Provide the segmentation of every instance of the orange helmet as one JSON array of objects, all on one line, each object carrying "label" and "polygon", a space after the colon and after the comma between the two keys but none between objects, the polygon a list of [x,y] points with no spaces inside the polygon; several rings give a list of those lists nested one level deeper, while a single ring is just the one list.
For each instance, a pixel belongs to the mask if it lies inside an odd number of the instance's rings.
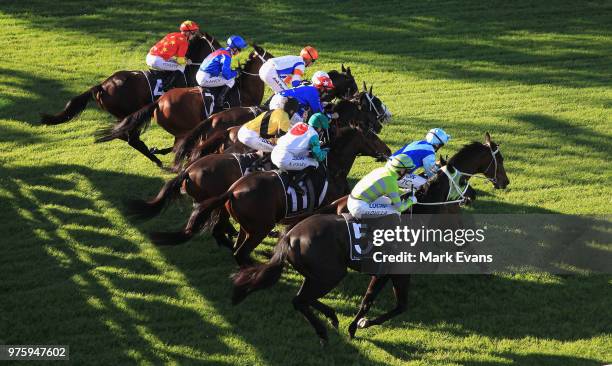
[{"label": "orange helmet", "polygon": [[197,23],[193,21],[187,20],[180,24],[180,31],[198,31],[199,29],[199,27]]},{"label": "orange helmet", "polygon": [[305,60],[312,62],[316,61],[318,58],[318,52],[314,47],[310,46],[306,46],[300,51],[300,56]]}]

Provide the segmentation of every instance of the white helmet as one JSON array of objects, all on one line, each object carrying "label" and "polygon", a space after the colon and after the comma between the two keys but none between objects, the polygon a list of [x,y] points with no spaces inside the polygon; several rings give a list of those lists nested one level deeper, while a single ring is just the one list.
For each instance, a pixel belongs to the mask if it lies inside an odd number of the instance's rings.
[{"label": "white helmet", "polygon": [[425,139],[429,144],[434,145],[438,145],[442,146],[448,143],[448,142],[451,138],[452,137],[445,132],[445,131],[440,128],[433,128],[426,134]]},{"label": "white helmet", "polygon": [[330,78],[327,72],[323,71],[316,71],[311,78],[311,81],[313,85],[317,83],[320,77],[323,77]]}]

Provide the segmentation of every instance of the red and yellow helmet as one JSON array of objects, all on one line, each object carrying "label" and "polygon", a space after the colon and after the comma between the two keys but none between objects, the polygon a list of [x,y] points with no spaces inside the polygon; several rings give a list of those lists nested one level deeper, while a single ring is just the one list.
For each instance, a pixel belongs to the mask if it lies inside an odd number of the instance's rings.
[{"label": "red and yellow helmet", "polygon": [[316,61],[318,58],[318,52],[314,47],[310,46],[306,46],[301,50],[300,55],[304,60],[312,62]]},{"label": "red and yellow helmet", "polygon": [[197,23],[193,21],[187,20],[180,24],[180,31],[198,31],[199,29],[199,27]]}]

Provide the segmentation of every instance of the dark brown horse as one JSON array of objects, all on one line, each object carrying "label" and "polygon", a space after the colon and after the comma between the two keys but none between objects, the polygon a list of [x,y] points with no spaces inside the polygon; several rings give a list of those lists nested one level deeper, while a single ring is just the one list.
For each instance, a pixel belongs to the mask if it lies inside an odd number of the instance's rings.
[{"label": "dark brown horse", "polygon": [[[311,308],[318,310],[329,319],[334,327],[338,328],[338,319],[333,309],[318,300],[335,287],[347,275],[347,269],[360,270],[359,261],[350,261],[349,240],[346,223],[343,217],[333,214],[318,214],[309,217],[297,224],[280,239],[275,248],[274,254],[268,263],[241,269],[234,277],[233,303],[237,304],[252,292],[272,286],[280,279],[285,261],[289,262],[305,279],[299,291],[292,301],[295,309],[302,313],[314,328],[323,345],[328,339],[326,327],[316,317]],[[359,310],[349,327],[349,336],[354,337],[357,327],[364,328],[380,324],[401,313],[407,309],[410,274],[394,274],[379,277],[373,276],[363,299]],[[475,174],[483,174],[493,182],[495,188],[505,188],[509,183],[503,164],[503,158],[499,149],[486,133],[485,144],[475,143],[465,146],[447,163],[468,177]],[[397,302],[395,308],[370,321],[365,317],[376,297],[390,279]],[[421,199],[428,203],[443,203],[447,200],[450,184],[446,174],[440,171],[430,184]],[[437,206],[423,206],[431,213],[437,213],[443,205]]]},{"label": "dark brown horse", "polygon": [[[141,71],[118,71],[99,84],[92,87],[83,93],[71,99],[66,105],[64,110],[54,115],[41,114],[41,123],[49,125],[64,123],[76,117],[87,107],[88,102],[95,100],[100,108],[106,111],[118,119],[122,119],[152,102],[151,90],[147,79]],[[195,85],[195,75],[201,62],[212,52],[221,47],[217,40],[207,33],[197,35],[190,41],[186,58],[192,61],[193,65],[187,65],[185,69],[185,78]]]},{"label": "dark brown horse", "polygon": [[[175,149],[174,169],[178,170],[183,161],[187,159],[188,156],[192,156],[191,161],[194,161],[194,156],[197,157],[203,156],[215,150],[212,146],[222,140],[224,140],[223,131],[232,127],[239,126],[254,118],[256,114],[264,112],[260,108],[256,111],[252,108],[231,108],[231,109],[214,114],[200,124],[189,133]],[[335,86],[334,93],[329,96],[345,99],[349,98],[357,92],[357,85],[351,73],[350,67],[346,68],[342,65],[342,73],[334,70],[328,72]],[[360,117],[354,117],[355,111],[350,115],[345,111],[337,111],[345,118],[363,121],[360,123],[369,123]],[[215,134],[215,142],[207,142],[206,140]],[[363,98],[363,109],[369,108],[369,102],[367,106],[365,98]],[[374,97],[374,103],[382,104],[378,98]],[[345,121],[340,120],[339,125],[346,125]],[[193,151],[207,151],[201,154]],[[376,115],[368,117],[376,119]]]},{"label": "dark brown horse", "polygon": [[[377,114],[361,104],[364,103],[369,104],[364,92],[349,100],[345,99],[341,99],[331,107],[331,114],[337,114],[338,116],[331,128],[351,126],[360,129],[363,131],[373,131],[382,127],[377,121]],[[193,162],[200,158],[209,154],[217,153],[221,153],[232,147],[231,152],[242,153],[249,149],[237,141],[237,133],[240,126],[235,126],[224,130],[218,130],[209,135],[208,138],[199,143],[192,152],[187,163]],[[179,163],[184,152],[182,149],[185,144],[185,140],[176,153],[175,160],[175,164]],[[373,100],[380,101],[377,97],[372,96]]]},{"label": "dark brown horse", "polygon": [[[215,192],[213,197],[196,205],[186,226],[182,231],[174,233],[152,233],[151,238],[157,245],[176,245],[191,239],[204,225],[213,226],[217,224],[215,219],[210,220],[211,214],[218,213],[223,217],[229,213],[240,225],[240,232],[234,247],[234,256],[239,264],[252,264],[250,253],[274,227],[277,222],[290,222],[290,220],[284,220],[287,208],[284,187],[276,172],[255,172],[241,178],[222,194]],[[357,155],[371,156],[383,160],[390,154],[389,148],[376,135],[351,128],[340,129],[328,155],[328,188],[323,205],[348,193],[349,186],[347,176]],[[219,180],[221,175],[213,171],[205,172],[201,166],[192,171],[188,166],[189,176],[193,174],[197,184],[191,186],[201,191],[211,180]],[[239,174],[237,163],[233,163],[224,155],[210,155],[202,159],[207,161],[224,160],[228,166],[233,164],[233,178]],[[194,197],[196,192],[189,193]],[[224,204],[227,210],[223,209]]]},{"label": "dark brown horse", "polygon": [[[98,131],[96,142],[104,142],[116,139],[122,139],[126,141],[133,147],[161,167],[161,162],[153,153],[164,154],[171,152],[173,147],[164,149],[151,151],[140,138],[141,133],[153,116],[161,127],[175,137],[174,147],[208,115],[204,101],[201,87],[176,88],[169,91],[156,101],[149,104],[125,118],[115,126]],[[226,98],[227,103],[231,106],[254,106],[260,104],[264,94],[264,84],[258,73],[259,69],[265,61],[273,56],[262,48],[253,44],[253,50],[244,66],[244,71],[237,77],[235,86],[231,89]]]}]

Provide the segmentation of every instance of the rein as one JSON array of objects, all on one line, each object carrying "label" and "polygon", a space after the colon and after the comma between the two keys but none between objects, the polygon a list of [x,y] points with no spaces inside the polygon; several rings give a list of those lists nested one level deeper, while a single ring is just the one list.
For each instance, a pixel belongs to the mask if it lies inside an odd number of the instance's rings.
[{"label": "rein", "polygon": [[[263,55],[260,55],[254,48],[254,53],[259,57],[262,62],[263,63],[267,62],[266,61],[264,57],[266,56],[267,52],[265,49]],[[259,74],[257,73],[250,73],[245,71],[241,71],[241,74],[245,74],[249,76],[259,76]]]},{"label": "rein", "polygon": [[[209,39],[205,37],[207,36],[200,36],[200,39],[204,39],[209,45],[209,46],[213,53],[216,49],[213,44],[214,39],[215,40],[214,36],[212,36],[212,40],[207,40]],[[191,65],[198,66],[202,64],[202,62],[198,63],[193,63],[193,62],[188,65]]]}]

